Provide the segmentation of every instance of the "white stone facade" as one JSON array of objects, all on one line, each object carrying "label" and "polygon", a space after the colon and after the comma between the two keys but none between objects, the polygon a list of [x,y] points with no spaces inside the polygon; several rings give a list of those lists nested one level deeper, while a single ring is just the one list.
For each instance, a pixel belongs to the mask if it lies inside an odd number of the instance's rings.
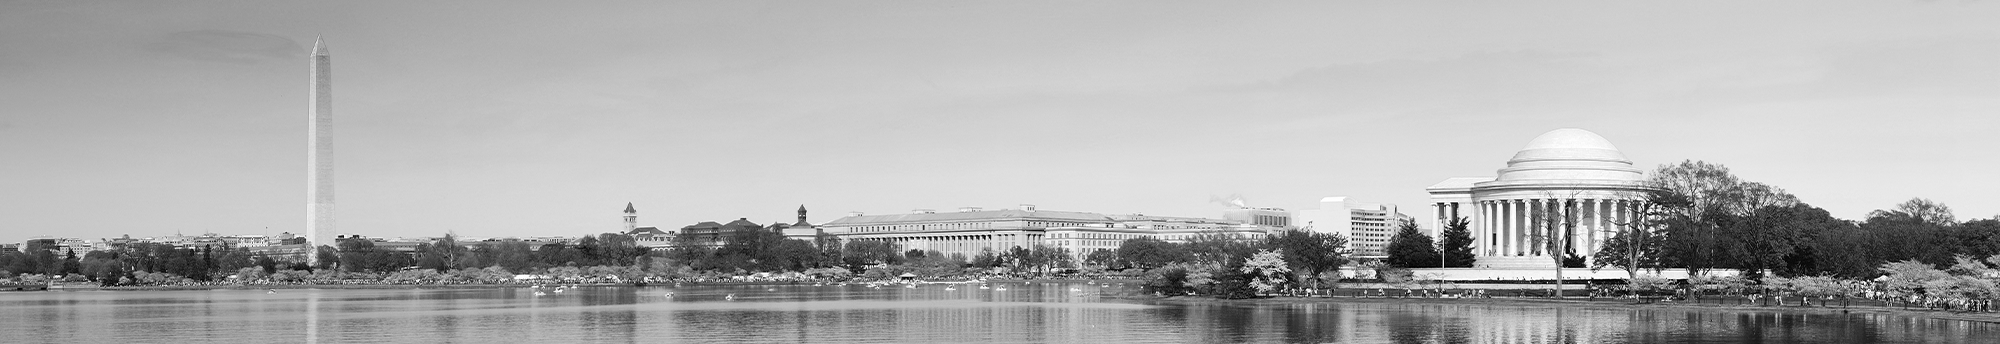
[{"label": "white stone facade", "polygon": [[1387,246],[1402,222],[1410,217],[1399,212],[1397,206],[1390,204],[1381,204],[1349,202],[1346,197],[1326,197],[1321,199],[1318,209],[1305,209],[1297,211],[1293,216],[1304,230],[1342,235],[1348,239],[1347,248],[1352,256],[1358,258],[1385,258]]},{"label": "white stone facade", "polygon": [[[308,198],[306,234],[309,246],[334,245],[333,236],[336,230],[334,226],[334,159],[332,137],[333,116],[331,103],[330,56],[322,41],[316,41],[309,66],[311,92],[309,96],[308,175]],[[309,260],[316,260],[318,256],[307,254]]]},{"label": "white stone facade", "polygon": [[[1432,199],[1432,234],[1441,233],[1445,222],[1454,217],[1466,217],[1474,239],[1473,250],[1477,258],[1476,267],[1553,268],[1556,263],[1548,241],[1566,237],[1568,246],[1579,256],[1590,257],[1604,242],[1638,215],[1635,211],[1649,189],[1642,173],[1614,146],[1599,135],[1580,129],[1567,128],[1551,131],[1537,137],[1515,155],[1495,178],[1451,178],[1427,188]],[[1565,224],[1575,224],[1567,235],[1558,235]]]}]

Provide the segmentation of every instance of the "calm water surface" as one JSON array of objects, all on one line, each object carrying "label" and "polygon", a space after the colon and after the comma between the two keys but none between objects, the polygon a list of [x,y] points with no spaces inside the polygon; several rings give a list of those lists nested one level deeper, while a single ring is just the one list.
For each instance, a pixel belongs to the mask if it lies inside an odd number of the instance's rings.
[{"label": "calm water surface", "polygon": [[948,291],[943,284],[918,287],[812,286],[594,287],[538,296],[528,288],[472,289],[281,290],[274,294],[256,290],[175,291],[73,291],[0,293],[0,342],[127,343],[158,342],[455,342],[459,343],[656,342],[810,342],[855,343],[906,342],[1163,342],[1522,343],[1572,342],[1579,343],[2000,343],[2000,325],[1882,315],[1796,314],[1771,311],[1587,308],[1510,305],[1366,303],[1251,305],[1237,303],[1185,304],[1126,300],[1108,296],[1137,292],[1136,287],[1015,282],[1004,291],[962,284]]}]

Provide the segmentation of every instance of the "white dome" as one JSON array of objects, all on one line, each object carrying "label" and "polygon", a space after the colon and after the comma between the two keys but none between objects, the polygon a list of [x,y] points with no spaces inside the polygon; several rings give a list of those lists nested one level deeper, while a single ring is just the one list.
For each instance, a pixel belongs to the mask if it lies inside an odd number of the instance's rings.
[{"label": "white dome", "polygon": [[1601,136],[1586,130],[1571,128],[1562,128],[1545,133],[1533,139],[1510,160],[1506,168],[1499,170],[1498,182],[1519,181],[1630,182],[1643,180],[1643,174],[1615,146]]}]

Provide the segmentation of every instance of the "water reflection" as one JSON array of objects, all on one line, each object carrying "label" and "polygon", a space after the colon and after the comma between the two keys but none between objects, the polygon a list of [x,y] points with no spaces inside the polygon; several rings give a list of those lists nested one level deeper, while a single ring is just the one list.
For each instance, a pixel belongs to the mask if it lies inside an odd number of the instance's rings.
[{"label": "water reflection", "polygon": [[1005,291],[964,286],[949,290],[937,285],[914,288],[850,286],[716,286],[673,288],[584,288],[538,296],[526,288],[449,289],[287,290],[272,294],[257,290],[0,293],[0,332],[42,342],[204,342],[226,338],[273,342],[423,342],[449,340],[463,342],[736,342],[1256,342],[1527,343],[1571,342],[1782,343],[1863,342],[1906,343],[1975,343],[2000,336],[2000,325],[1871,314],[1791,313],[1754,309],[1743,310],[1595,307],[1451,303],[1400,303],[1377,300],[1330,303],[1259,303],[1126,299],[1135,289],[1074,284],[1015,284]]}]

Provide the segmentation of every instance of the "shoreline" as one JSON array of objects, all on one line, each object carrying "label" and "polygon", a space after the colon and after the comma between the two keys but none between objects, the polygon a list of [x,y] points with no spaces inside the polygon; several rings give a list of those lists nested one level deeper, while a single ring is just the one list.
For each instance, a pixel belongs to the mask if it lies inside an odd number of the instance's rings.
[{"label": "shoreline", "polygon": [[1143,296],[1123,298],[1129,300],[1189,305],[1216,305],[1249,304],[1269,305],[1298,304],[1459,304],[1525,306],[1548,306],[1582,308],[1627,309],[1650,308],[1677,309],[1714,309],[1738,311],[1768,311],[1794,313],[1833,314],[1869,314],[1901,316],[1921,319],[1952,320],[1996,324],[2000,324],[2000,313],[1970,313],[1928,310],[1905,310],[1899,307],[1864,306],[1832,307],[1768,306],[1666,302],[1636,303],[1621,299],[1602,299],[1598,300],[1578,299],[1514,298],[1393,298],[1302,297],[1282,296],[1264,298],[1231,300],[1202,297],[1186,297],[1182,296],[1164,297]]},{"label": "shoreline", "polygon": [[[1393,298],[1371,297],[1310,297],[1282,296],[1248,299],[1221,299],[1203,296],[1172,296],[1129,295],[1107,297],[1118,300],[1187,305],[1217,305],[1348,304],[1462,304],[1623,309],[1646,308],[1687,309],[1714,309],[1738,311],[1766,311],[1819,314],[1867,314],[1890,315],[1924,319],[1951,320],[2000,324],[2000,313],[1972,313],[1932,310],[1908,310],[1897,307],[1870,306],[1829,307],[1772,306],[1671,302],[1636,303],[1625,299],[1608,298],[1595,300],[1580,298],[1555,299],[1543,298]],[[151,291],[301,289],[474,289],[525,288],[536,284],[464,284],[442,285],[356,284],[303,284],[299,285],[205,285],[183,286],[124,286],[81,288],[51,288],[45,292],[75,291]],[[796,285],[801,282],[682,282],[682,286]],[[1053,282],[1080,282],[1085,280],[1037,279],[993,279],[988,283]],[[582,287],[636,287],[628,283],[597,283],[593,284],[573,284]],[[660,287],[675,286],[671,283],[655,283],[647,286]],[[929,282],[930,283],[979,283],[975,281]],[[852,284],[861,284],[866,282],[846,282]]]},{"label": "shoreline", "polygon": [[[72,291],[90,291],[94,290],[111,291],[156,291],[169,290],[173,291],[196,290],[258,290],[275,289],[280,290],[303,289],[477,289],[527,287],[527,285],[481,284],[447,285],[407,285],[385,284],[330,284],[328,285],[227,285],[205,286],[119,286],[95,288],[79,288]],[[50,289],[56,291],[61,289]]]}]

